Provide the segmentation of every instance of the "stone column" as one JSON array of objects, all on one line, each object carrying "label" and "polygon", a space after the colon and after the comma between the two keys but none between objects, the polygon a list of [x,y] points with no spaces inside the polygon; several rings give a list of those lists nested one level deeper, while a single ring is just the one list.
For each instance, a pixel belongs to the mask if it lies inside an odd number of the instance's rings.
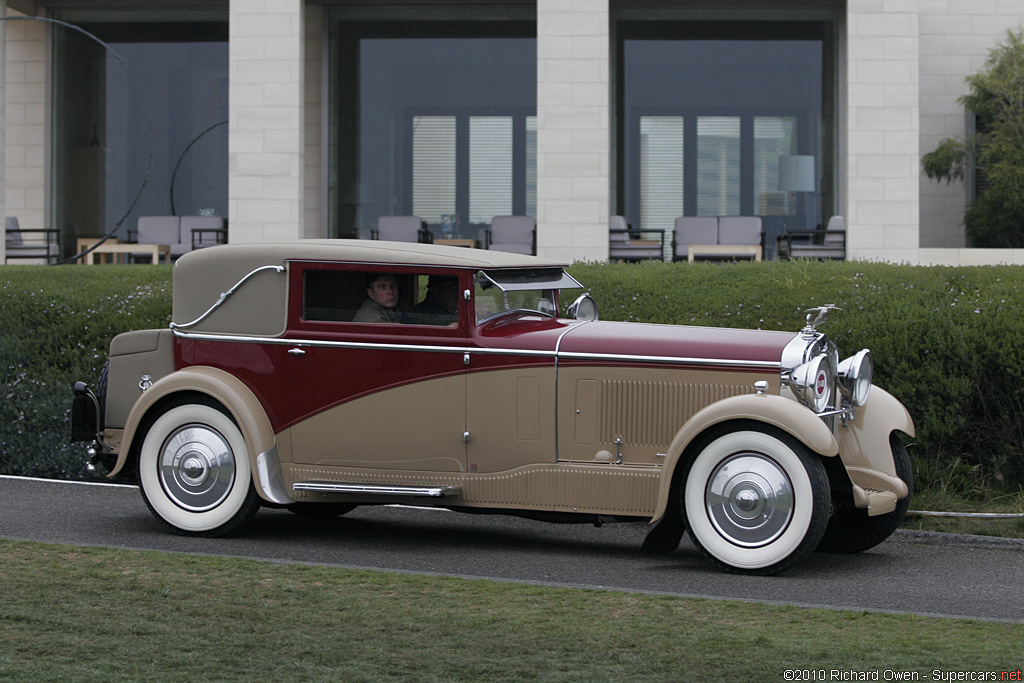
[{"label": "stone column", "polygon": [[230,0],[229,58],[229,241],[233,243],[251,242],[290,241],[303,237],[304,203],[304,2],[300,0]]},{"label": "stone column", "polygon": [[608,255],[608,224],[610,200],[610,56],[608,0],[537,0],[537,58],[538,80],[537,107],[537,180],[538,216],[537,243],[538,255],[565,260],[605,260]]},{"label": "stone column", "polygon": [[846,143],[848,258],[918,262],[920,246],[920,215],[919,0],[849,0],[847,7],[847,132]]}]

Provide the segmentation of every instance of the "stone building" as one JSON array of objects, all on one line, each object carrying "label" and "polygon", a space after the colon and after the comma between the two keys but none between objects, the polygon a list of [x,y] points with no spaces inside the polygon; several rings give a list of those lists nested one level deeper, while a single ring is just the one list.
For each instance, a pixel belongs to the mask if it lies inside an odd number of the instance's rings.
[{"label": "stone building", "polygon": [[[2,96],[4,212],[25,227],[57,227],[63,255],[73,255],[77,239],[112,232],[125,239],[140,215],[224,215],[232,242],[370,236],[381,215],[419,215],[434,232],[452,223],[460,235],[477,237],[495,215],[523,214],[537,217],[537,253],[558,259],[607,259],[609,216],[622,215],[638,230],[670,229],[680,215],[761,215],[768,245],[782,230],[813,227],[838,214],[846,218],[848,257],[926,264],[1024,263],[1018,251],[967,249],[961,218],[973,187],[931,183],[920,172],[920,158],[943,138],[968,131],[973,123],[956,101],[993,46],[1024,17],[1024,0],[716,0],[380,1],[232,0],[228,3],[187,0],[7,0],[3,35],[6,77]],[[802,181],[779,173],[783,163],[797,163]]]}]

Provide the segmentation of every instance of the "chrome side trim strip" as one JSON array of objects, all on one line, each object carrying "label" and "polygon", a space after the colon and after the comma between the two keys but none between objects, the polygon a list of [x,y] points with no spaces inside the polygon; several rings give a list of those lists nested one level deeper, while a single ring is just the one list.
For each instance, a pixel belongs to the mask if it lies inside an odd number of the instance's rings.
[{"label": "chrome side trim strip", "polygon": [[720,367],[770,369],[778,370],[781,364],[777,361],[768,361],[698,358],[633,355],[617,355],[594,353],[572,352],[562,352],[558,354],[558,359],[591,360],[607,360],[637,362],[647,362],[682,365],[713,366]]},{"label": "chrome side trim strip", "polygon": [[181,338],[198,340],[285,345],[297,347],[346,348],[398,351],[415,351],[420,352],[489,354],[555,357],[555,351],[474,348],[461,345],[446,346],[363,342],[353,342],[257,337],[250,337],[234,335],[180,332],[175,330],[174,335]]},{"label": "chrome side trim strip", "polygon": [[412,486],[398,486],[359,484],[350,484],[316,481],[294,482],[292,489],[298,491],[310,491],[332,493],[426,497],[443,498],[449,496],[458,496],[461,492],[461,488],[454,486],[420,487]]},{"label": "chrome side trim strip", "polygon": [[171,322],[169,327],[173,330],[190,328],[200,323],[210,315],[232,295],[248,280],[261,271],[270,270],[281,273],[286,270],[284,266],[272,265],[267,265],[255,269],[243,277],[233,286],[226,292],[222,293],[217,301],[204,313],[194,320],[188,323],[179,324]]},{"label": "chrome side trim strip", "polygon": [[480,348],[461,345],[446,346],[361,342],[353,342],[274,338],[202,333],[191,333],[174,330],[174,335],[179,338],[199,340],[282,345],[305,347],[343,348],[446,353],[502,355],[557,358],[561,360],[587,360],[603,362],[633,362],[716,367],[780,370],[780,361],[765,361],[705,358],[653,356],[623,354],[619,355],[595,353],[571,352],[551,351],[502,348]]},{"label": "chrome side trim strip", "polygon": [[578,324],[569,326],[559,335],[556,341],[555,348],[555,353],[558,354],[560,350],[560,348],[562,341],[567,334],[573,330],[577,329],[583,325],[587,324],[594,321],[578,321]]}]

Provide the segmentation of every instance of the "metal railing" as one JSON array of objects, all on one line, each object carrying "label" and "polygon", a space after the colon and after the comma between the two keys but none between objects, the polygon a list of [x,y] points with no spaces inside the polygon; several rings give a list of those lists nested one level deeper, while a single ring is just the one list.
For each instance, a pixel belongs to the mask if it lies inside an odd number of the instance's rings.
[{"label": "metal railing", "polygon": [[1024,513],[975,513],[953,512],[924,511],[912,510],[908,510],[907,515],[938,517],[957,517],[987,519],[1017,519],[1024,518]]}]

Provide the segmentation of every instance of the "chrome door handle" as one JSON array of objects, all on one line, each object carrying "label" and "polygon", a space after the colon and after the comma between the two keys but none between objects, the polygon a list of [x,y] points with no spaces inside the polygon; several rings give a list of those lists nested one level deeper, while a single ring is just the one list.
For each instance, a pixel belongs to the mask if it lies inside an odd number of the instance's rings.
[{"label": "chrome door handle", "polygon": [[306,353],[303,349],[299,348],[293,348],[288,350],[288,354],[295,356],[302,356]]}]

